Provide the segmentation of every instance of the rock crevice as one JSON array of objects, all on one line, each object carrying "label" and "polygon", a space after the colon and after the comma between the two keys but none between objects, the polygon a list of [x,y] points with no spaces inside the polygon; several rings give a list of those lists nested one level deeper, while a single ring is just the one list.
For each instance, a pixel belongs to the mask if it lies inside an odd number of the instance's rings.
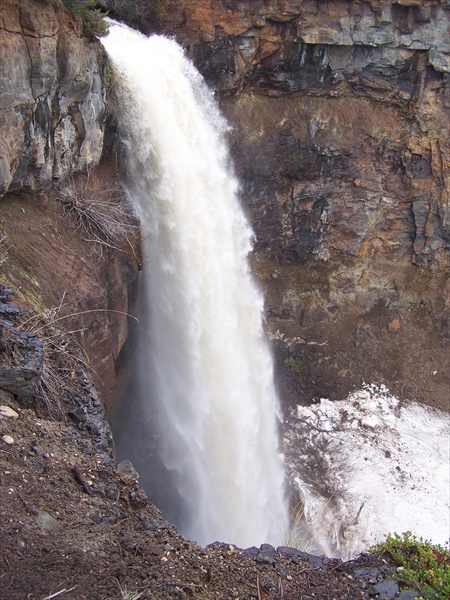
[{"label": "rock crevice", "polygon": [[0,77],[0,122],[2,129],[2,150],[0,162],[0,197],[9,191],[41,192],[76,172],[95,167],[101,159],[106,109],[105,88],[102,79],[104,59],[100,46],[81,36],[81,25],[55,2],[40,3],[27,0],[19,4],[11,0],[5,0],[0,21],[0,61],[2,65]]}]

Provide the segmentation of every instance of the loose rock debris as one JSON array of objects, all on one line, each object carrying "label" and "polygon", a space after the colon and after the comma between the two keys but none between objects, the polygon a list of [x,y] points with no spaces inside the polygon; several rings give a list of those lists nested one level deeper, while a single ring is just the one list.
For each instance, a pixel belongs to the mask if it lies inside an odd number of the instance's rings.
[{"label": "loose rock debris", "polygon": [[16,440],[12,447],[0,441],[0,531],[2,543],[0,558],[0,598],[6,600],[40,600],[53,598],[103,600],[138,596],[143,599],[169,598],[287,600],[389,598],[399,597],[398,585],[394,597],[392,584],[384,587],[379,584],[391,580],[396,566],[368,554],[350,562],[312,556],[292,548],[283,547],[276,549],[269,545],[243,550],[227,543],[216,543],[204,548],[182,537],[163,517],[160,511],[149,502],[136,480],[119,474],[105,452],[96,453],[95,439],[87,428],[81,429],[70,421],[63,423],[38,417],[33,409],[12,408],[20,417],[7,420],[9,432]]}]

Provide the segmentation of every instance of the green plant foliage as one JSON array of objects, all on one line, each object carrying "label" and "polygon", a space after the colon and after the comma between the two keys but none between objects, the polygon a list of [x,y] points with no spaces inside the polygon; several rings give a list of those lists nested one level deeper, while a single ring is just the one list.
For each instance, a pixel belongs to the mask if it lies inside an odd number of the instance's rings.
[{"label": "green plant foliage", "polygon": [[440,545],[435,545],[430,542],[421,538],[417,539],[410,531],[401,535],[395,534],[389,535],[385,541],[371,548],[371,552],[378,555],[388,554],[398,565],[396,578],[417,590],[421,598],[426,599],[447,600],[450,596],[450,550]]},{"label": "green plant foliage", "polygon": [[292,356],[290,356],[283,360],[283,364],[288,367],[295,372],[297,372],[299,368],[299,364],[298,359],[297,359]]},{"label": "green plant foliage", "polygon": [[129,23],[134,23],[150,21],[155,18],[162,16],[166,11],[170,0],[104,0],[103,4],[115,15]]},{"label": "green plant foliage", "polygon": [[103,80],[106,87],[109,88],[111,87],[113,75],[113,71],[109,65],[106,65],[103,72]]},{"label": "green plant foliage", "polygon": [[169,0],[153,0],[152,5],[153,11],[158,15],[162,15],[167,9],[168,3],[169,5]]},{"label": "green plant foliage", "polygon": [[97,8],[97,2],[94,0],[61,0],[66,9],[73,14],[81,17],[83,24],[83,32],[87,37],[91,37],[95,36],[100,37],[106,35],[108,31],[108,27],[103,18],[104,14]]}]

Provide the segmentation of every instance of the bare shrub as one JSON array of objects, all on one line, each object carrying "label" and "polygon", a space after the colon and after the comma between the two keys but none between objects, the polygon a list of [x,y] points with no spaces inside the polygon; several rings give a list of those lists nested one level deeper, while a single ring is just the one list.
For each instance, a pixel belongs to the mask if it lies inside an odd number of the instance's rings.
[{"label": "bare shrub", "polygon": [[65,293],[59,306],[51,309],[45,309],[39,313],[34,313],[25,319],[25,313],[21,312],[20,322],[17,329],[37,335],[43,346],[43,365],[41,378],[37,385],[35,397],[43,402],[49,416],[58,420],[66,420],[66,413],[85,404],[86,394],[92,386],[91,375],[98,375],[90,365],[88,357],[76,338],[76,334],[83,332],[86,328],[71,330],[65,329],[62,324],[71,319],[90,313],[118,313],[138,321],[136,317],[125,312],[102,308],[80,311],[60,316]]},{"label": "bare shrub", "polygon": [[0,233],[0,268],[2,267],[3,263],[7,260],[8,256],[8,243],[7,236],[1,232]]},{"label": "bare shrub", "polygon": [[92,252],[101,256],[108,255],[113,250],[120,250],[126,244],[130,245],[129,236],[138,230],[138,222],[125,200],[125,196],[118,183],[112,187],[102,187],[98,181],[91,181],[89,177],[82,185],[77,185],[72,181],[61,191],[58,200],[61,202],[63,213],[68,220],[71,226],[87,235],[85,241],[91,244]]},{"label": "bare shrub", "polygon": [[36,388],[36,397],[43,402],[50,417],[60,420],[66,420],[66,411],[63,406],[76,406],[80,385],[90,368],[84,355],[81,347],[75,339],[75,335],[79,331],[68,331],[59,326],[61,305],[59,307],[45,310],[26,319],[19,325],[19,329],[38,335],[43,347],[43,365],[42,374]]}]

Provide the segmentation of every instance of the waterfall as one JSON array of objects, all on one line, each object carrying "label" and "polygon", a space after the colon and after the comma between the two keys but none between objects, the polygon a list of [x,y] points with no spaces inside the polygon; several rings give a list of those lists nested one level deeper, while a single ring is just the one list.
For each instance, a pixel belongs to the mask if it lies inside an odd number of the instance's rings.
[{"label": "waterfall", "polygon": [[238,183],[232,169],[225,139],[228,127],[203,79],[175,42],[160,36],[145,37],[123,25],[111,22],[109,35],[102,40],[113,67],[113,84],[118,103],[119,138],[126,157],[127,189],[141,221],[144,258],[145,315],[141,321],[142,339],[139,361],[141,399],[139,421],[156,423],[159,459],[171,482],[165,500],[181,533],[205,545],[218,539],[245,547],[266,542],[281,544],[287,525],[284,473],[278,449],[277,419],[280,410],[274,385],[272,359],[262,328],[263,298],[253,281],[247,260],[253,235],[238,201]]}]

